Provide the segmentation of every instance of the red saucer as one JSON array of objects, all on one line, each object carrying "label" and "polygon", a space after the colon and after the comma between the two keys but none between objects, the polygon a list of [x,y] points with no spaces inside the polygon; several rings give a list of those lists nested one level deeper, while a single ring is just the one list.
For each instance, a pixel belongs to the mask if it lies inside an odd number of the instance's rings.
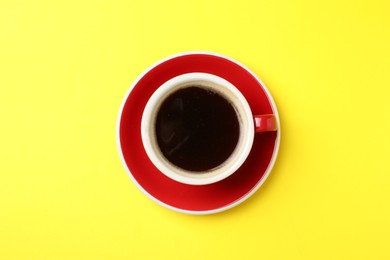
[{"label": "red saucer", "polygon": [[205,53],[188,53],[171,57],[160,62],[153,66],[137,79],[126,96],[119,116],[117,134],[119,150],[125,167],[134,183],[147,195],[155,201],[171,209],[185,213],[198,214],[206,214],[213,213],[228,209],[242,202],[256,191],[266,179],[275,161],[279,145],[280,131],[256,134],[251,152],[242,166],[231,176],[217,183],[199,186],[183,184],[170,179],[160,172],[152,163],[147,156],[142,143],[140,130],[142,113],[147,102],[155,90],[166,81],[181,74],[195,72],[201,72],[213,74],[228,80],[240,90],[247,100],[254,114],[275,114],[278,120],[276,107],[268,91],[257,77],[244,66],[229,58],[215,54]]}]

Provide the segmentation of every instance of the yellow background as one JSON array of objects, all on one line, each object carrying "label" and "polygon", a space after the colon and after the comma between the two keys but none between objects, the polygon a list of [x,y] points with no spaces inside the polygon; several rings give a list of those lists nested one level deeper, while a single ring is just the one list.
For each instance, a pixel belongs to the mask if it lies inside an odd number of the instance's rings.
[{"label": "yellow background", "polygon": [[[123,0],[97,1],[0,0],[0,259],[272,259],[390,259],[389,241],[390,237],[390,160],[389,156],[390,136],[390,50],[390,5],[388,1],[311,1],[307,0],[285,1],[127,1]],[[281,115],[282,135],[279,157],[270,177],[257,193],[238,207],[220,214],[205,216],[184,215],[165,209],[144,196],[128,178],[118,156],[115,135],[117,115],[122,99],[131,83],[151,64],[171,54],[193,50],[205,50],[225,54],[245,64],[261,77],[274,97]]]}]

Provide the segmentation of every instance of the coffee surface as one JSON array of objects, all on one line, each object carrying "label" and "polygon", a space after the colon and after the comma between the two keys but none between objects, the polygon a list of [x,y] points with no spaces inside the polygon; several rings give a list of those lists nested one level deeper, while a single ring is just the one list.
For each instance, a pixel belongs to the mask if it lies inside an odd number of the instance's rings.
[{"label": "coffee surface", "polygon": [[238,142],[240,132],[239,121],[234,108],[229,101],[216,92],[195,85],[181,89],[173,93],[164,100],[157,113],[155,132],[159,148],[168,161],[177,166],[183,169],[196,172],[205,171],[214,168],[218,166],[227,160],[234,150]]}]

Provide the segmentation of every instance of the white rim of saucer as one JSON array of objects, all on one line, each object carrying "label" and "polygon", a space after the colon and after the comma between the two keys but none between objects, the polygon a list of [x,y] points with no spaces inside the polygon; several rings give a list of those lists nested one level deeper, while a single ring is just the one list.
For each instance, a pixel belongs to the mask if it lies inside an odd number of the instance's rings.
[{"label": "white rim of saucer", "polygon": [[[116,128],[116,141],[121,161],[128,175],[137,188],[153,201],[162,206],[171,210],[181,213],[193,215],[207,215],[222,212],[232,208],[240,204],[250,197],[261,187],[268,177],[275,163],[279,151],[281,131],[280,124],[279,114],[277,110],[276,104],[269,90],[259,77],[246,66],[236,60],[224,55],[215,52],[203,51],[191,51],[187,52],[182,52],[177,54],[171,55],[156,62],[143,71],[133,82],[126,93],[126,94],[122,101],[119,111]],[[163,63],[174,58],[190,55],[194,55],[195,54],[200,54],[216,56],[230,61],[238,65],[243,68],[248,72],[259,82],[266,93],[268,99],[272,106],[273,113],[277,121],[278,127],[274,150],[270,162],[261,179],[250,191],[239,199],[225,206],[216,209],[200,211],[188,210],[174,207],[161,201],[146,191],[137,181],[132,174],[125,161],[121,147],[120,136],[120,123],[123,109],[128,98],[133,89],[137,84],[149,71]]]}]

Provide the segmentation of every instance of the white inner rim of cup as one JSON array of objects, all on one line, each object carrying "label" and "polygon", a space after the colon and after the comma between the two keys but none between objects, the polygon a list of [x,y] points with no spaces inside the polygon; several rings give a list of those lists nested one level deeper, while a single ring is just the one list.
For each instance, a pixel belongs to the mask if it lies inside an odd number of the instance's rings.
[{"label": "white inner rim of cup", "polygon": [[[148,101],[143,113],[141,125],[141,131],[142,141],[146,152],[149,158],[156,167],[159,170],[168,177],[179,182],[194,185],[203,185],[217,182],[231,175],[240,167],[247,157],[251,149],[254,137],[254,132],[253,117],[249,105],[244,97],[236,87],[226,80],[220,77],[206,73],[189,73],[180,75],[169,80],[160,86],[153,94]],[[158,110],[165,99],[170,95],[176,91],[194,85],[200,86],[218,93],[230,102],[236,110],[237,116],[240,123],[240,136],[236,148],[227,160],[219,166],[203,172],[202,173],[189,171],[178,167],[166,159],[161,152],[156,139],[155,130],[155,123]]]}]

